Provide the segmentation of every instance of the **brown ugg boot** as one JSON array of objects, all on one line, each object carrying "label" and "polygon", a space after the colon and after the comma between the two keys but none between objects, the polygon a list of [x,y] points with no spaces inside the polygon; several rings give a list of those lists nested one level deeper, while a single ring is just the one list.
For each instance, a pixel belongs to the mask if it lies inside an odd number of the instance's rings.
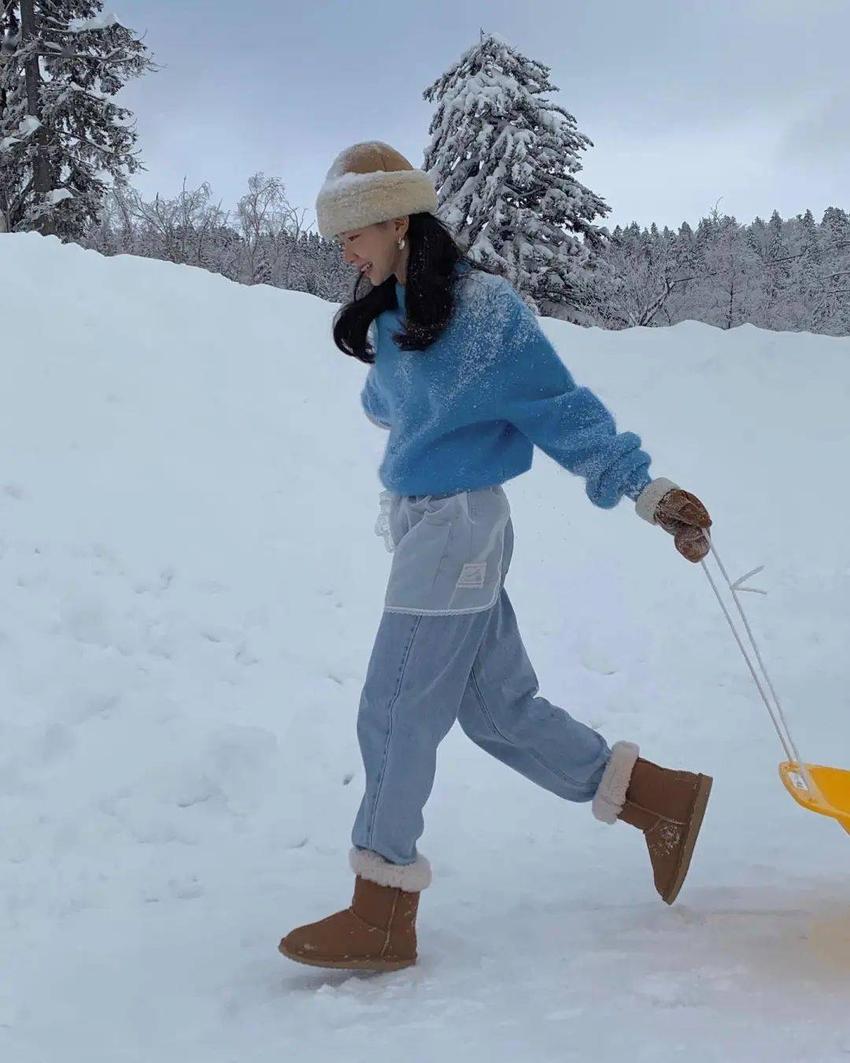
[{"label": "brown ugg boot", "polygon": [[619,742],[612,747],[612,755],[593,801],[594,815],[608,823],[619,819],[641,830],[644,834],[653,870],[656,889],[666,903],[672,904],[679,892],[688,871],[694,847],[703,819],[713,780],[707,775],[667,769],[639,757],[638,747],[631,743]]},{"label": "brown ugg boot", "polygon": [[420,892],[430,884],[430,865],[422,855],[411,865],[391,864],[372,851],[353,848],[350,853],[350,864],[356,874],[353,899],[350,906],[319,921],[296,928],[283,938],[278,947],[282,954],[298,962],[314,966],[375,971],[391,971],[414,965],[417,957],[416,918]]}]

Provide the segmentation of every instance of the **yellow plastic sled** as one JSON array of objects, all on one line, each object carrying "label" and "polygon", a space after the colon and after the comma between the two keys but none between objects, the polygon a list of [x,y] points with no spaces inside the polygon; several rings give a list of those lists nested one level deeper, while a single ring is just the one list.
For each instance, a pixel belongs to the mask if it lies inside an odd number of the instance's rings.
[{"label": "yellow plastic sled", "polygon": [[[779,765],[780,777],[787,790],[801,806],[809,810],[835,819],[850,834],[850,771],[820,765],[804,764],[802,772],[797,762],[785,761]],[[807,779],[814,785],[808,786]]]}]

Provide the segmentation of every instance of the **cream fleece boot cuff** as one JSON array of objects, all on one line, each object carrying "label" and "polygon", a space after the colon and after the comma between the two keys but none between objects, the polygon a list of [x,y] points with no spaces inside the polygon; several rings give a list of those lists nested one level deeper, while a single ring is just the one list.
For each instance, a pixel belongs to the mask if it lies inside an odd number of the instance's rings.
[{"label": "cream fleece boot cuff", "polygon": [[630,742],[621,741],[613,744],[611,757],[605,769],[597,791],[592,801],[592,812],[596,819],[609,824],[615,823],[624,805],[633,767],[639,755],[639,746]]},{"label": "cream fleece boot cuff", "polygon": [[415,862],[408,865],[395,864],[387,861],[377,853],[370,850],[351,847],[349,854],[350,866],[356,874],[363,878],[383,886],[398,888],[410,892],[420,892],[431,884],[431,868],[429,862],[423,855],[419,854]]},{"label": "cream fleece boot cuff", "polygon": [[657,506],[661,499],[671,490],[680,486],[669,479],[661,477],[652,480],[641,492],[635,502],[635,507],[639,516],[651,523],[655,524],[654,514]]}]

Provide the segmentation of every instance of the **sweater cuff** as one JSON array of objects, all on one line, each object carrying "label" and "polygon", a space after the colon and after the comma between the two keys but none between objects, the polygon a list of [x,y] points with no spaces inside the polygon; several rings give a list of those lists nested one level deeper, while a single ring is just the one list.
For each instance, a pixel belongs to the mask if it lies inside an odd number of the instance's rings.
[{"label": "sweater cuff", "polygon": [[680,486],[669,479],[661,477],[652,480],[641,492],[636,501],[636,511],[640,517],[653,524],[657,523],[654,516],[657,505],[666,494],[671,490]]},{"label": "sweater cuff", "polygon": [[651,478],[644,467],[637,478],[632,482],[630,482],[624,490],[624,495],[634,501],[636,501],[642,491],[651,482]]}]

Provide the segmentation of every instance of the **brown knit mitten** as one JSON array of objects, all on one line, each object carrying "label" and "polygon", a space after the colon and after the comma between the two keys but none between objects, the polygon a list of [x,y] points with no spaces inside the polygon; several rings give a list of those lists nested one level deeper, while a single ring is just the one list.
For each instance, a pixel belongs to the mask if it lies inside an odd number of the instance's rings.
[{"label": "brown knit mitten", "polygon": [[689,561],[696,563],[702,560],[710,550],[710,535],[707,529],[712,525],[712,520],[705,506],[697,496],[681,488],[674,488],[664,495],[656,507],[654,515],[655,521],[669,533],[673,535],[676,549]]}]

